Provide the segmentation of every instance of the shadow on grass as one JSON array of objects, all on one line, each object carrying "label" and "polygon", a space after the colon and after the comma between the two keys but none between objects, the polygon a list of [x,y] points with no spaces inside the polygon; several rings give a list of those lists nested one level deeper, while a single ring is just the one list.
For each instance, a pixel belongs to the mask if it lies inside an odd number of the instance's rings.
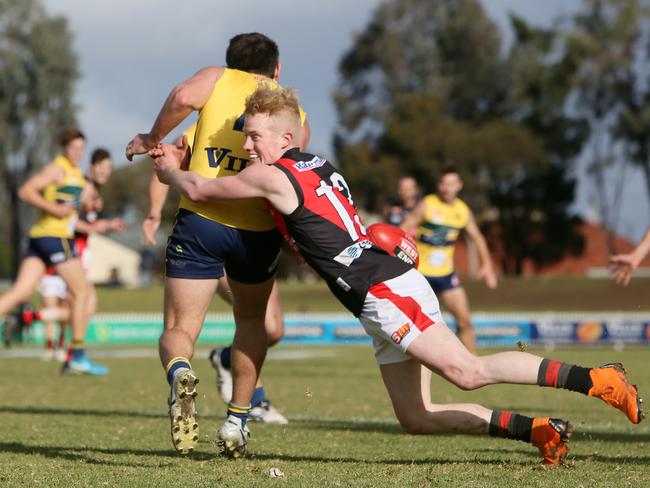
[{"label": "shadow on grass", "polygon": [[[24,406],[20,407],[4,406],[0,406],[0,413],[26,414],[33,415],[62,415],[85,416],[108,417],[150,418],[165,418],[168,416],[167,412],[125,411],[113,410],[98,410],[71,408],[41,407],[37,406]],[[218,419],[223,417],[218,415],[210,414],[199,416],[203,419]]]},{"label": "shadow on grass", "polygon": [[[599,454],[573,454],[570,449],[567,459],[568,463],[574,462],[589,461],[621,465],[625,464],[642,465],[646,466],[650,465],[650,456],[637,456],[615,455],[610,456]],[[523,450],[517,449],[515,450],[509,450],[506,452],[521,454],[530,457],[540,457],[538,453],[532,450]],[[502,456],[505,451],[493,449],[484,449],[482,450],[475,450],[472,452],[481,452],[492,451],[500,453]]]},{"label": "shadow on grass", "polygon": [[[38,455],[48,458],[59,459],[63,459],[77,462],[81,461],[89,464],[123,466],[138,466],[137,462],[133,462],[94,458],[92,454],[102,454],[118,456],[124,455],[128,456],[149,457],[158,457],[173,460],[181,457],[170,449],[166,450],[157,450],[110,448],[103,448],[86,446],[82,447],[29,445],[17,442],[8,442],[6,443],[0,443],[0,452],[10,452],[15,454]],[[205,461],[213,458],[217,455],[213,452],[195,452],[192,456],[187,458],[193,461]],[[159,468],[162,466],[141,465],[141,467],[154,467]]]}]

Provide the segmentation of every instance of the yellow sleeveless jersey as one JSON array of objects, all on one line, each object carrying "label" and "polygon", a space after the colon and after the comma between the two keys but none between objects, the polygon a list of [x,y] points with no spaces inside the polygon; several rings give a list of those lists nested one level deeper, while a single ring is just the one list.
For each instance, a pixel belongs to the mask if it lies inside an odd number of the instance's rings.
[{"label": "yellow sleeveless jersey", "polygon": [[[60,166],[64,169],[65,176],[62,181],[50,184],[44,189],[43,196],[47,201],[61,204],[72,205],[78,212],[80,204],[80,198],[86,182],[85,178],[81,169],[72,165],[67,158],[61,155],[54,159],[53,164]],[[43,211],[38,221],[30,229],[29,236],[33,238],[46,237],[51,237],[72,238],[74,235],[74,228],[78,217],[78,213],[74,212],[67,217],[60,218]]]},{"label": "yellow sleeveless jersey", "polygon": [[453,261],[455,244],[461,231],[467,224],[469,216],[469,209],[463,201],[457,198],[451,204],[447,204],[434,194],[430,194],[424,198],[425,209],[424,218],[417,231],[416,240],[419,256],[419,271],[426,276],[439,277],[451,274],[455,270]]},{"label": "yellow sleeveless jersey", "polygon": [[[197,124],[184,132],[192,149],[189,170],[208,178],[216,178],[235,175],[246,167],[249,163],[248,153],[243,150],[245,139],[243,128],[244,119],[243,114],[247,97],[257,89],[260,83],[269,83],[273,86],[280,86],[274,81],[259,81],[255,75],[238,70],[226,69],[215,85],[213,91],[206,104],[201,110]],[[275,228],[274,221],[264,200],[259,198],[197,203],[181,196],[180,207],[227,226],[251,231],[265,231]],[[305,114],[301,109],[301,119],[304,123]]]}]

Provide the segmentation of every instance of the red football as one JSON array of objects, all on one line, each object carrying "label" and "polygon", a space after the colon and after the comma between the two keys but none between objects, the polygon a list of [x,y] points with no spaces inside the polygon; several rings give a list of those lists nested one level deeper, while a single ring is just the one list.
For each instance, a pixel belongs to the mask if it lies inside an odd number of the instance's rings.
[{"label": "red football", "polygon": [[369,240],[389,254],[395,256],[409,264],[417,268],[419,261],[419,257],[416,244],[410,235],[398,227],[389,224],[381,223],[375,223],[367,228],[367,235]]}]

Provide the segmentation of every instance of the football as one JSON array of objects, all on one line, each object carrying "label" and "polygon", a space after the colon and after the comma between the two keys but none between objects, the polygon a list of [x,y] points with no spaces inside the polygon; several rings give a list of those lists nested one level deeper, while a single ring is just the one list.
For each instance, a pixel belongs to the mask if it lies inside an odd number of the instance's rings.
[{"label": "football", "polygon": [[367,228],[368,239],[374,244],[385,251],[389,254],[397,257],[407,263],[417,268],[419,263],[419,257],[416,245],[412,237],[398,227],[389,224],[381,223],[375,223]]}]

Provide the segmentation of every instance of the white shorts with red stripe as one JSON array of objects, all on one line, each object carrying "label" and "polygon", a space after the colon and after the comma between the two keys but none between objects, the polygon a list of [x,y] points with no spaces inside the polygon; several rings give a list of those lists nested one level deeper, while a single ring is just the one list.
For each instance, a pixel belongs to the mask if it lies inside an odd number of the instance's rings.
[{"label": "white shorts with red stripe", "polygon": [[423,275],[413,268],[404,274],[389,280],[373,285],[369,290],[365,300],[364,306],[359,318],[366,331],[373,339],[373,344],[376,358],[379,364],[387,364],[405,361],[411,358],[406,352],[410,344],[427,328],[443,321],[439,308],[438,300]]}]

